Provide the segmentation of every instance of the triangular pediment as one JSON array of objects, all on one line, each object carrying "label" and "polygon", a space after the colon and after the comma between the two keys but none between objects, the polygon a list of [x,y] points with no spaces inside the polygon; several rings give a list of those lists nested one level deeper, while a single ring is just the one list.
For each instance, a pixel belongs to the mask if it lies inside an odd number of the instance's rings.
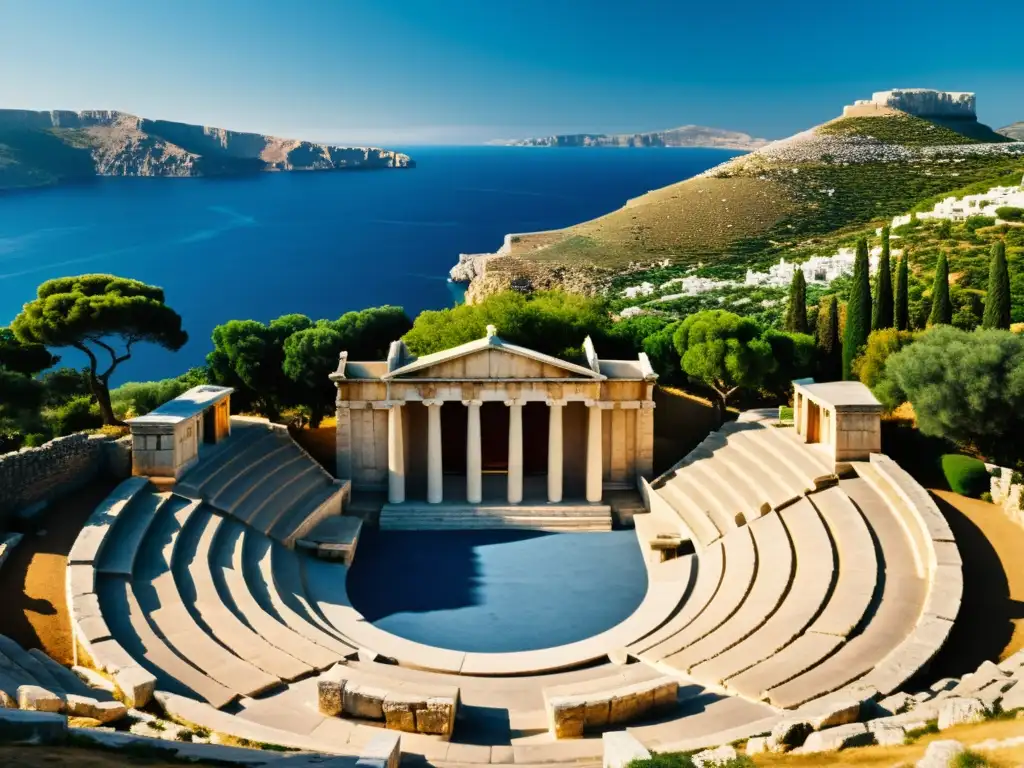
[{"label": "triangular pediment", "polygon": [[392,371],[383,378],[388,379],[558,379],[601,380],[605,377],[589,368],[562,360],[558,358],[505,342],[495,335],[422,357]]}]

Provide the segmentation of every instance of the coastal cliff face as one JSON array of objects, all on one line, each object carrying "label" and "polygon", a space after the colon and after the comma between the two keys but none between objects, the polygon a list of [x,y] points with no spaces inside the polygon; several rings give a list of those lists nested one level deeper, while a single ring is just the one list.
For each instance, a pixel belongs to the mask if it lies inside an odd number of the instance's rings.
[{"label": "coastal cliff face", "polygon": [[746,133],[702,126],[689,125],[664,131],[630,134],[569,134],[509,141],[504,143],[510,146],[553,147],[692,147],[752,150],[768,144],[767,140],[753,137]]},{"label": "coastal cliff face", "polygon": [[378,148],[336,146],[161,120],[152,120],[114,111],[58,111],[0,110],[0,189],[39,186],[97,176],[149,176],[182,177],[275,171],[414,168],[414,162],[405,154]]}]

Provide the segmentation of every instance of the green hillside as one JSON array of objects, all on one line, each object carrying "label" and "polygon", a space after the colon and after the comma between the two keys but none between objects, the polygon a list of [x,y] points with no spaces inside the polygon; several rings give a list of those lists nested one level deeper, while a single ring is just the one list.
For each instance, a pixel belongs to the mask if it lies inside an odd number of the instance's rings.
[{"label": "green hillside", "polygon": [[535,262],[558,263],[583,262],[616,270],[632,262],[651,262],[668,259],[677,264],[715,264],[736,276],[748,267],[764,266],[811,238],[906,212],[919,202],[965,184],[1024,172],[1024,144],[1018,145],[974,120],[931,121],[901,113],[880,116],[841,118],[726,163],[701,176],[647,194],[602,217],[541,237],[524,236],[513,244],[512,253]]}]

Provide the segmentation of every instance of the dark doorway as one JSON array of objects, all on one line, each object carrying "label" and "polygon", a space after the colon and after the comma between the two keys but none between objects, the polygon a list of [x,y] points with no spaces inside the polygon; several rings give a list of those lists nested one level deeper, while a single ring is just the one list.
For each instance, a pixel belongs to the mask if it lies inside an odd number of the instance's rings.
[{"label": "dark doorway", "polygon": [[549,420],[549,409],[545,402],[529,402],[523,408],[523,451],[524,473],[528,475],[547,475],[548,448]]},{"label": "dark doorway", "polygon": [[509,408],[502,402],[484,402],[481,407],[481,440],[482,468],[484,472],[507,472],[508,464]]},{"label": "dark doorway", "polygon": [[445,401],[441,407],[441,417],[443,452],[442,459],[443,473],[451,475],[466,475],[466,459],[468,416],[468,408],[459,401]]},{"label": "dark doorway", "polygon": [[209,408],[204,412],[203,419],[203,442],[207,444],[213,444],[217,442],[216,413],[216,408]]}]

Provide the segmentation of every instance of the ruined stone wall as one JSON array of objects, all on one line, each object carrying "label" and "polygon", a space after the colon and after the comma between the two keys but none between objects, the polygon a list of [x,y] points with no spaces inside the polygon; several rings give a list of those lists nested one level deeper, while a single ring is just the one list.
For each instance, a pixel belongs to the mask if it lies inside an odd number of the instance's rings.
[{"label": "ruined stone wall", "polygon": [[37,448],[27,448],[0,456],[0,527],[14,514],[38,504],[45,504],[67,493],[82,487],[105,472],[114,477],[127,477],[130,473],[130,445],[121,440],[113,441],[104,436],[79,433],[53,440]]},{"label": "ruined stone wall", "polygon": [[951,92],[926,89],[895,89],[889,91],[877,92],[872,95],[872,103],[922,117],[976,118],[976,101],[974,92]]}]

